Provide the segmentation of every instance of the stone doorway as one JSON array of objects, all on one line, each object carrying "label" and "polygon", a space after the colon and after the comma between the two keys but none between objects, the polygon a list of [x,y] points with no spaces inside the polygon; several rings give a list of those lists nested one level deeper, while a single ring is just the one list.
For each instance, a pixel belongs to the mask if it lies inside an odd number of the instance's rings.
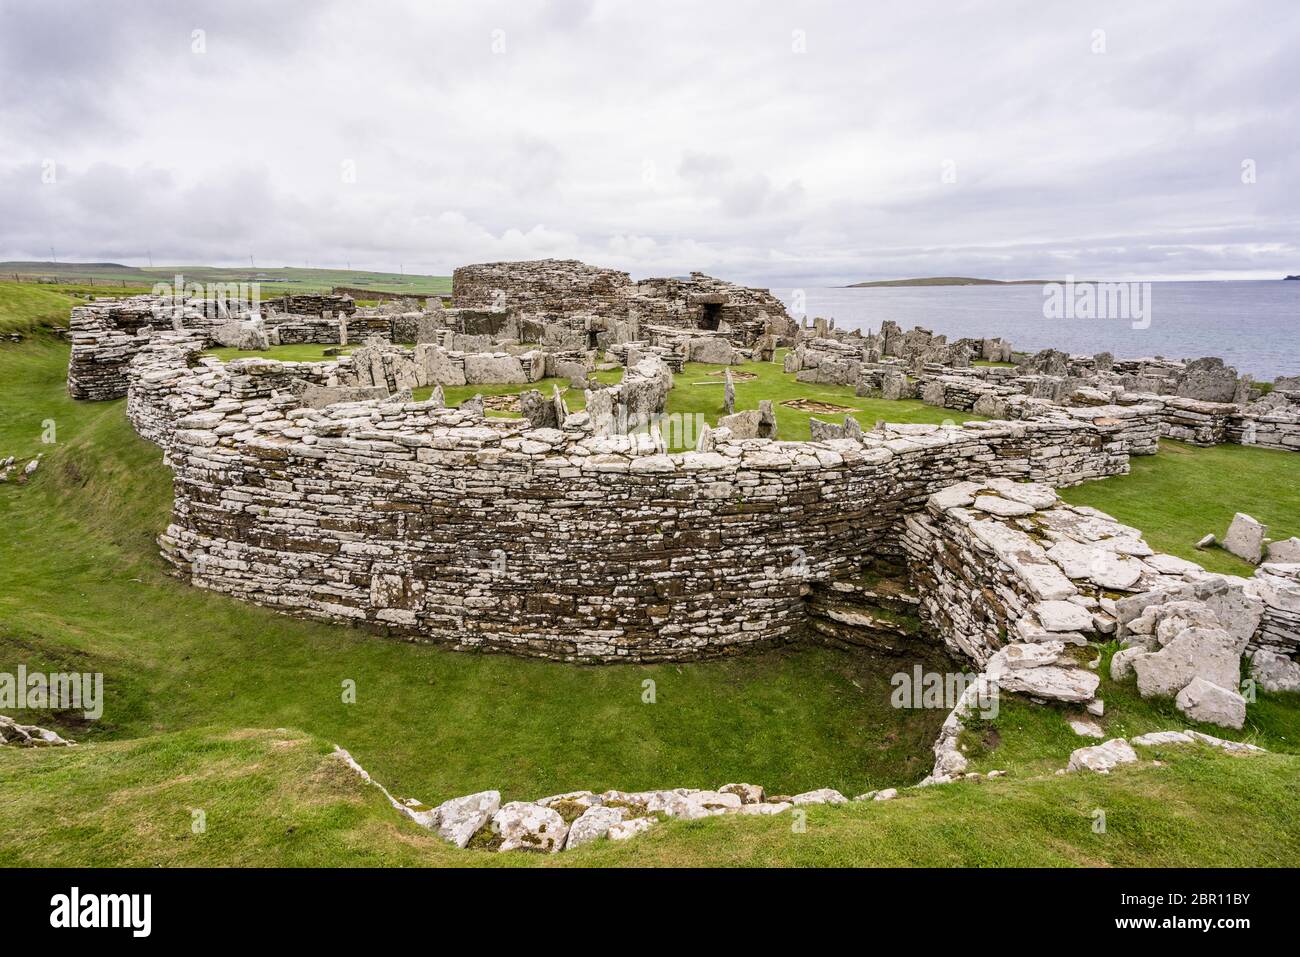
[{"label": "stone doorway", "polygon": [[699,328],[703,330],[715,331],[719,330],[721,318],[721,304],[715,303],[707,303],[702,305],[699,323]]}]

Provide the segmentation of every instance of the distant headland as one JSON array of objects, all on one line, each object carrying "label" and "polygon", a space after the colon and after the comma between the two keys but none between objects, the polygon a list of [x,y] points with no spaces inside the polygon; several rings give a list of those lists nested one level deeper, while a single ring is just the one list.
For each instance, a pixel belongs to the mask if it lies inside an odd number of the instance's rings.
[{"label": "distant headland", "polygon": [[1039,284],[1046,284],[1063,280],[1042,280],[1036,279],[1014,280],[1000,280],[966,277],[924,277],[922,278],[869,281],[850,284],[845,288],[891,287],[906,286],[945,286]]}]

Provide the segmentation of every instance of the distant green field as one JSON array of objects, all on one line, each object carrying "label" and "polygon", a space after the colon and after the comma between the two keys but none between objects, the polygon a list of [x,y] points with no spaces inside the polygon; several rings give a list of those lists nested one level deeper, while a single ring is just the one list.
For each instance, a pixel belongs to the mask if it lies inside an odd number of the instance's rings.
[{"label": "distant green field", "polygon": [[137,291],[148,291],[157,283],[173,283],[179,274],[185,281],[202,283],[259,282],[263,297],[291,293],[320,293],[341,286],[417,296],[446,295],[451,291],[451,277],[358,270],[293,267],[219,267],[196,265],[133,267],[116,264],[32,263],[0,262],[0,280],[14,281],[15,277],[29,281],[43,277],[56,278],[61,285],[78,285],[103,291],[98,295],[116,295],[122,288],[139,287]]}]

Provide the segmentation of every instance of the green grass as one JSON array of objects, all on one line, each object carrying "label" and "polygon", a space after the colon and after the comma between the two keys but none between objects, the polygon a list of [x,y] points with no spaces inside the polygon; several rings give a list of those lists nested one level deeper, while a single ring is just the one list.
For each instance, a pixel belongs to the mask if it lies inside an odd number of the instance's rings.
[{"label": "green grass", "polygon": [[[410,295],[414,297],[451,294],[451,277],[363,270],[292,267],[220,267],[193,265],[134,267],[109,264],[46,263],[27,265],[0,262],[0,276],[9,279],[15,274],[30,279],[34,277],[54,277],[62,283],[92,286],[100,296],[120,295],[122,287],[143,287],[146,291],[158,282],[173,283],[176,275],[182,275],[185,281],[202,283],[259,282],[263,296],[329,292],[335,285]],[[27,284],[49,289],[48,284],[35,284]]]},{"label": "green grass", "polygon": [[[339,355],[348,355],[356,346],[346,346],[341,348],[335,345],[315,344],[308,343],[272,346],[263,350],[241,350],[231,347],[213,347],[203,351],[203,355],[213,356],[220,359],[224,362],[239,359],[259,357],[289,362],[335,361]],[[326,355],[326,350],[337,350],[337,355]]]},{"label": "green grass", "polygon": [[[458,850],[397,815],[378,792],[328,756],[329,744],[292,730],[238,731],[196,729],[140,739],[60,750],[9,751],[0,760],[0,866],[199,866],[204,865],[533,866],[1294,866],[1300,858],[1300,790],[1293,786],[1300,760],[1287,754],[1234,758],[1204,749],[1169,749],[1162,766],[1121,767],[1106,777],[1092,774],[1012,776],[902,793],[896,801],[808,808],[804,830],[795,831],[790,814],[767,818],[718,817],[689,822],[669,821],[626,843],[597,842],[575,851],[550,856]],[[1093,833],[1096,810],[1106,812],[1106,833]],[[203,834],[192,829],[196,809],[206,816]]]},{"label": "green grass", "polygon": [[[880,420],[898,423],[922,423],[937,424],[975,420],[981,417],[930,406],[916,400],[897,401],[856,397],[852,387],[802,383],[783,371],[782,363],[786,350],[778,350],[776,360],[770,363],[750,362],[730,367],[734,371],[753,374],[755,378],[735,381],[735,410],[756,409],[761,399],[772,399],[778,426],[778,438],[785,440],[806,440],[810,438],[809,418],[814,417],[839,424],[849,414],[869,430]],[[722,371],[728,367],[688,362],[676,379],[667,404],[667,413],[702,414],[712,427],[724,413]],[[796,399],[806,399],[842,407],[847,411],[812,413],[792,408],[781,403]]]},{"label": "green grass", "polygon": [[[934,407],[913,399],[897,401],[856,397],[852,387],[798,383],[794,375],[782,372],[782,360],[787,350],[778,350],[775,363],[748,362],[731,368],[735,372],[755,375],[753,379],[736,380],[736,411],[757,408],[761,399],[773,399],[780,440],[807,440],[811,436],[809,419],[814,416],[828,422],[840,423],[849,414],[868,430],[878,422],[941,424],[982,419],[983,417]],[[723,414],[723,371],[729,367],[688,362],[681,373],[677,374],[665,408],[669,415],[701,415],[712,427]],[[536,389],[549,396],[558,385],[571,412],[585,408],[585,393],[569,388],[569,379],[548,378],[529,384],[485,384],[443,387],[447,403],[453,407],[478,394],[486,396],[517,395],[523,391]],[[317,361],[325,359],[325,345],[290,345],[249,352],[220,347],[205,352],[225,360],[261,356],[288,361]],[[791,399],[806,399],[841,407],[843,411],[812,413],[781,404]],[[623,368],[592,373],[590,377],[614,385],[622,380]],[[432,386],[413,390],[415,400],[424,400],[432,393]],[[518,412],[489,410],[489,414],[502,417],[520,417]]]},{"label": "green grass", "polygon": [[96,295],[133,295],[149,291],[148,287],[134,286],[113,290],[76,284],[50,285],[8,281],[0,281],[0,334],[15,333],[29,334],[40,329],[67,327],[71,308]]},{"label": "green grass", "polygon": [[1197,562],[1212,571],[1249,576],[1254,568],[1220,548],[1197,549],[1194,544],[1209,532],[1222,539],[1235,512],[1245,512],[1270,527],[1269,535],[1277,541],[1300,533],[1300,456],[1293,452],[1229,445],[1203,448],[1166,440],[1161,442],[1159,455],[1132,458],[1130,474],[1062,490],[1062,498],[1071,503],[1095,507],[1142,530],[1148,543],[1157,550]]}]

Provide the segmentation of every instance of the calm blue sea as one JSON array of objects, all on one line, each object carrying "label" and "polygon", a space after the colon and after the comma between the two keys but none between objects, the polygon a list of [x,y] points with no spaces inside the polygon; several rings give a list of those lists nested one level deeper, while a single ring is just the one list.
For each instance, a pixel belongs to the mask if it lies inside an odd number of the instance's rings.
[{"label": "calm blue sea", "polygon": [[[1017,350],[1034,351],[1052,346],[1073,353],[1111,352],[1120,359],[1159,355],[1175,359],[1220,356],[1229,364],[1261,381],[1300,373],[1300,281],[1252,281],[1152,282],[1149,329],[1136,329],[1124,319],[1044,319],[1044,287],[1038,285],[847,288],[806,288],[807,315],[834,318],[838,327],[878,330],[883,320],[894,320],[906,329],[918,325],[953,338],[1004,336]],[[792,289],[773,288],[773,292],[792,306]]]}]

